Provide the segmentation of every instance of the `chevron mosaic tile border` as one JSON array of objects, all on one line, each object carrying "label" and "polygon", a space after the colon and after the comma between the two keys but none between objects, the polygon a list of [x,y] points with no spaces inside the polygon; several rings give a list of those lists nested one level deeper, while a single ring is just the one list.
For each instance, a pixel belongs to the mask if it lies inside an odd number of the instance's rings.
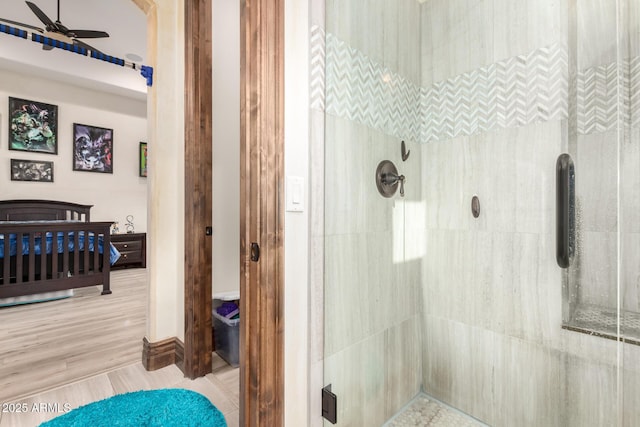
[{"label": "chevron mosaic tile border", "polygon": [[310,58],[311,62],[310,73],[310,105],[312,109],[324,111],[325,105],[325,29],[316,25],[311,27],[310,42]]},{"label": "chevron mosaic tile border", "polygon": [[[589,68],[579,72],[577,78],[578,132],[582,134],[615,130],[618,123],[618,116],[619,112],[625,126],[640,127],[640,56],[623,60],[620,76],[616,63],[608,64]],[[623,80],[619,86],[619,79]]]},{"label": "chevron mosaic tile border", "polygon": [[[435,140],[443,140],[495,130],[522,126],[533,123],[568,118],[568,68],[566,47],[558,44],[549,46],[465,73],[427,87],[416,86],[399,74],[373,61],[369,57],[318,26],[314,26],[310,33],[311,59],[311,108],[361,123],[395,137],[424,143]],[[585,134],[615,130],[619,110],[626,126],[640,127],[640,57],[626,59],[623,63],[621,93],[617,92],[618,79],[615,64],[602,65],[580,71],[577,76],[577,97],[578,133]]]},{"label": "chevron mosaic tile border", "polygon": [[629,113],[628,113],[631,127],[640,128],[640,57],[635,57],[628,60],[627,71],[625,75],[626,79],[624,87],[628,92],[625,97],[629,103]]},{"label": "chevron mosaic tile border", "polygon": [[562,119],[568,117],[568,88],[567,57],[566,50],[559,45],[555,45],[489,65],[435,84],[431,87],[422,89],[421,107],[423,120],[421,141],[440,140],[450,139],[459,136],[470,135],[495,129],[517,127],[537,122]]},{"label": "chevron mosaic tile border", "polygon": [[399,138],[418,141],[420,136],[420,88],[393,71],[373,61],[367,56],[331,34],[326,33],[326,112],[358,122]]}]

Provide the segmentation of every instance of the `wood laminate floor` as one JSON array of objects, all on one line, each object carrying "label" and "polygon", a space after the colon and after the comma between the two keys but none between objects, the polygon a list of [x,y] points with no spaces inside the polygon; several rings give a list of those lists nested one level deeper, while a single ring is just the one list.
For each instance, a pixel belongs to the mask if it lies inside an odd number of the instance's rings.
[{"label": "wood laminate floor", "polygon": [[[6,406],[7,412],[1,413],[0,426],[23,427],[33,427],[64,413],[64,408],[71,409],[118,394],[135,391],[168,388],[181,388],[195,391],[205,396],[223,413],[229,427],[239,427],[239,369],[231,367],[214,353],[213,372],[195,380],[186,379],[182,373],[174,364],[153,372],[146,371],[140,362],[87,378],[83,380],[54,389],[10,402]],[[26,412],[16,412],[16,409],[26,408]]]},{"label": "wood laminate floor", "polygon": [[[100,295],[101,287],[90,287],[76,290],[74,298],[0,309],[0,403],[27,403],[31,410],[33,403],[68,404],[75,407],[124,392],[148,389],[175,387],[192,389],[206,395],[225,415],[230,426],[237,425],[239,401],[238,370],[230,367],[214,354],[214,373],[193,381],[185,378],[175,365],[153,372],[146,372],[140,363],[145,329],[147,302],[147,271],[143,269],[118,270],[111,273],[112,295]],[[58,413],[30,411],[26,413],[1,413],[0,426],[34,426],[45,420],[55,417]]]}]

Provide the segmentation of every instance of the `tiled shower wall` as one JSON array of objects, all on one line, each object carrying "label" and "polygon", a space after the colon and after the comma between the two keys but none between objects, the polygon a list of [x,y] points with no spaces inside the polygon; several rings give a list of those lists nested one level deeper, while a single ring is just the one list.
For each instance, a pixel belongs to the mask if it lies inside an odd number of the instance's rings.
[{"label": "tiled shower wall", "polygon": [[[423,387],[427,393],[492,425],[608,425],[616,418],[618,396],[625,401],[625,424],[632,425],[639,387],[638,347],[624,345],[623,396],[618,394],[617,343],[561,329],[563,273],[555,263],[555,160],[560,153],[573,150],[578,168],[590,173],[578,181],[579,204],[596,206],[595,220],[586,219],[602,237],[616,235],[610,210],[616,166],[616,115],[610,109],[612,93],[606,83],[611,61],[615,63],[615,3],[597,0],[455,0],[403,1],[336,0],[326,1],[326,29],[316,25],[311,36],[313,115],[324,113],[324,231],[319,238],[324,249],[324,380],[339,397],[339,425],[381,425]],[[639,198],[637,164],[623,159],[639,157],[637,130],[627,127],[622,159],[623,192],[632,202],[623,206],[631,219]],[[383,199],[376,191],[373,177],[377,163],[389,158],[407,178],[405,198]],[[623,286],[625,305],[637,306],[637,265],[623,262],[623,273],[634,286]],[[610,254],[578,273],[615,271]],[[481,199],[481,216],[475,220],[469,210],[473,194]],[[406,163],[400,159],[399,140],[406,139],[412,154]],[[630,102],[624,114],[634,124],[638,104]],[[627,46],[629,71],[635,62],[632,46]],[[615,277],[587,283],[605,283],[610,291]],[[591,246],[586,227],[583,244]],[[603,246],[595,242],[595,259]],[[640,220],[628,222],[633,232]],[[630,238],[623,250],[635,247]],[[629,23],[639,13],[631,9]],[[584,288],[581,295],[598,292]],[[631,88],[635,73],[628,73]]]},{"label": "tiled shower wall", "polygon": [[[423,195],[426,205],[426,255],[423,261],[423,311],[422,335],[423,386],[428,393],[491,425],[599,426],[617,424],[618,399],[624,403],[623,426],[637,422],[638,348],[561,329],[563,272],[555,263],[555,160],[560,153],[570,151],[575,155],[578,204],[590,212],[579,219],[583,238],[607,236],[607,242],[580,241],[583,250],[590,245],[591,266],[582,262],[580,274],[598,277],[610,296],[616,292],[616,187],[618,154],[617,121],[609,129],[607,104],[614,96],[614,118],[616,93],[605,94],[591,104],[580,91],[592,78],[589,69],[616,62],[616,2],[592,0],[545,0],[521,2],[506,0],[429,0],[422,8],[422,86],[427,87],[505,63],[513,64],[505,96],[515,96],[506,112],[516,109],[538,115],[532,120],[521,120],[513,126],[500,126],[459,133],[451,138],[429,142],[422,147]],[[622,169],[638,162],[638,140],[630,137],[621,148]],[[457,107],[467,122],[483,120],[464,102]],[[543,49],[549,49],[547,65],[538,59],[530,68],[525,60]],[[470,209],[472,195],[480,197],[481,216],[473,219]],[[637,204],[631,185],[622,188],[630,198],[622,207]],[[635,289],[638,276],[633,265],[627,273]],[[547,90],[529,107],[531,96],[540,92],[532,83]],[[617,359],[620,348],[625,356],[619,378]],[[576,292],[602,294],[582,284]],[[568,87],[553,86],[564,80]],[[636,175],[625,176],[637,184]],[[556,77],[540,80],[557,72]]]}]

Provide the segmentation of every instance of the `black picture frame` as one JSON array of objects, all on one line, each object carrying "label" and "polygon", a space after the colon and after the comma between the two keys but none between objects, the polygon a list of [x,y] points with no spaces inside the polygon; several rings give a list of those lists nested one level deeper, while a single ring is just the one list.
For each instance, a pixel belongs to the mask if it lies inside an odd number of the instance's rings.
[{"label": "black picture frame", "polygon": [[96,126],[74,123],[73,126],[73,171],[79,171],[105,173],[113,174],[113,129]]},{"label": "black picture frame", "polygon": [[16,159],[10,159],[10,163],[11,181],[22,181],[43,182],[54,183],[54,163],[51,161],[17,159]]},{"label": "black picture frame", "polygon": [[41,102],[12,97],[9,97],[9,139],[8,148],[12,150],[54,154],[58,154],[58,106]]}]

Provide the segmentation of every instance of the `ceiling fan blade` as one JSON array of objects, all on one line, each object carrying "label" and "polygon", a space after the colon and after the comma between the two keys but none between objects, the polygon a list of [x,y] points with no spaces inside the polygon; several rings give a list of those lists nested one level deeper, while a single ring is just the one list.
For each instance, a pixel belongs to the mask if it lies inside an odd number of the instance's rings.
[{"label": "ceiling fan blade", "polygon": [[1,18],[0,17],[0,22],[4,22],[6,23],[15,25],[30,29],[35,30],[42,33],[44,30],[40,28],[26,24]]},{"label": "ceiling fan blade", "polygon": [[55,23],[37,6],[33,3],[28,1],[25,2],[28,6],[33,12],[41,21],[43,23],[48,27],[51,28],[51,27],[55,27]]},{"label": "ceiling fan blade", "polygon": [[69,30],[68,29],[69,33],[73,33],[75,38],[102,38],[109,37],[109,34],[103,31],[85,30],[78,30],[72,29],[74,30]]},{"label": "ceiling fan blade", "polygon": [[97,53],[102,53],[101,51],[95,48],[88,44],[76,39],[74,39],[74,44],[78,46]]}]

